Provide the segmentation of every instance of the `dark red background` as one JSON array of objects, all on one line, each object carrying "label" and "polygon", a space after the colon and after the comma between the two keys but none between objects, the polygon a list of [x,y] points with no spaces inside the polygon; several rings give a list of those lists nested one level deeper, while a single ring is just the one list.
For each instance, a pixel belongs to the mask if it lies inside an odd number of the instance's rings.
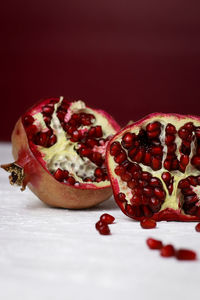
[{"label": "dark red background", "polygon": [[167,1],[153,0],[127,1],[109,0],[105,1],[85,0],[30,1],[26,0],[11,0],[1,4],[1,44],[0,51],[2,63],[0,77],[1,90],[0,131],[0,140],[6,140],[10,138],[11,131],[19,115],[36,101],[45,96],[65,95],[71,98],[85,100],[89,105],[105,109],[115,117],[122,125],[131,119],[135,120],[148,113],[156,111],[200,114],[200,73],[200,32],[199,1],[193,1],[171,0]]}]

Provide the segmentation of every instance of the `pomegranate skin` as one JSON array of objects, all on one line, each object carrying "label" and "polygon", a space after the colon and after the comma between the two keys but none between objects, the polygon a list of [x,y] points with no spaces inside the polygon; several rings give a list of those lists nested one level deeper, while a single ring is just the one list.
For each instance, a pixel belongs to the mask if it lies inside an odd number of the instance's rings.
[{"label": "pomegranate skin", "polygon": [[[106,158],[108,172],[112,187],[115,200],[118,205],[124,214],[133,219],[140,221],[146,218],[150,218],[156,221],[200,221],[200,211],[199,206],[200,200],[199,196],[200,186],[200,170],[198,162],[200,147],[198,132],[200,127],[200,117],[196,116],[173,114],[154,113],[149,115],[138,121],[125,127],[115,134],[109,142],[107,149]],[[187,206],[183,206],[185,199],[193,196],[193,190],[197,196],[196,204],[197,215],[193,214],[192,210],[188,213],[184,211],[185,207],[189,210]],[[147,196],[151,198],[160,197],[160,208],[151,211],[147,209],[141,212],[148,201],[146,200]],[[198,178],[198,184],[192,182],[192,191],[186,188],[178,189],[178,182],[187,177],[194,177]],[[147,174],[153,178],[157,177],[162,184],[164,190],[160,191],[160,186],[154,186],[152,182],[151,189],[147,187]],[[194,142],[198,138],[198,143],[191,147],[189,155],[186,152],[184,159],[181,159],[181,147]],[[185,172],[184,168],[186,163],[196,167],[195,174],[189,172]],[[139,169],[132,173],[130,165],[139,165]],[[173,164],[170,165],[167,160],[167,154],[170,159],[174,159]],[[170,176],[165,176],[166,182],[163,180],[161,175],[168,172]],[[193,130],[193,138],[184,133]],[[174,197],[172,204],[169,200],[167,205],[165,205],[165,200]],[[132,145],[130,135],[129,136],[129,144],[126,140],[129,133],[132,133]],[[126,155],[119,162],[120,152]],[[179,138],[179,143],[177,148],[173,146],[177,141]],[[155,142],[154,146],[148,144],[149,140]],[[178,162],[172,155],[179,155]],[[137,139],[142,129],[141,140]],[[180,190],[187,194],[180,196]],[[171,123],[172,121],[174,125],[178,124],[176,130]],[[140,183],[141,177],[139,176],[143,176],[144,182]],[[162,138],[158,139],[163,132]],[[161,125],[159,129],[157,122]],[[193,205],[192,200],[191,203],[189,208]],[[138,210],[134,207],[140,206]],[[177,190],[177,197],[174,196]],[[194,126],[189,124],[194,122]],[[164,147],[168,150],[163,151]],[[163,153],[161,157],[159,152]],[[187,155],[191,157],[186,159]],[[163,163],[166,158],[166,164]],[[181,128],[185,127],[185,131]],[[167,182],[170,178],[171,182]]]},{"label": "pomegranate skin", "polygon": [[[42,163],[42,155],[38,152],[37,158],[30,148],[30,141],[28,141],[26,132],[21,117],[17,122],[12,133],[11,139],[12,143],[12,153],[15,160],[15,164],[20,167],[21,167],[24,173],[24,178],[22,184],[22,191],[27,186],[38,198],[46,204],[52,207],[56,207],[72,209],[80,209],[92,207],[108,199],[112,194],[112,190],[108,180],[104,186],[99,187],[94,184],[90,184],[86,182],[79,187],[70,185],[63,182],[57,181]],[[119,129],[119,125],[110,117],[113,128],[117,131]],[[108,114],[102,111],[98,110],[99,114],[100,113],[108,118]],[[5,165],[0,167],[5,169]]]}]

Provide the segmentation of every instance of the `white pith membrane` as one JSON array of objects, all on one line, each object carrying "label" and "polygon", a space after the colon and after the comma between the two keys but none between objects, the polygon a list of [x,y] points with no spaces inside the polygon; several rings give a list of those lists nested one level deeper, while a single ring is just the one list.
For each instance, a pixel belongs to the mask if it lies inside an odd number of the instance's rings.
[{"label": "white pith membrane", "polygon": [[[110,185],[108,180],[97,182],[95,180],[94,171],[98,166],[88,158],[84,156],[81,157],[77,152],[79,142],[70,141],[71,136],[64,130],[58,117],[57,116],[57,110],[60,106],[64,98],[60,96],[60,100],[54,106],[54,111],[51,117],[50,127],[53,131],[53,134],[56,135],[57,139],[56,143],[49,147],[44,147],[39,145],[35,145],[42,155],[42,159],[45,163],[45,166],[53,176],[55,171],[59,168],[62,170],[66,170],[69,172],[69,176],[73,176],[76,182],[75,186],[81,186],[81,184],[102,187]],[[109,122],[104,115],[95,110],[88,108],[83,101],[79,100],[70,103],[64,119],[65,122],[69,121],[72,115],[81,113],[92,114],[94,118],[91,125],[85,126],[81,125],[78,129],[79,130],[87,132],[90,128],[99,125],[102,127],[103,136],[99,139],[105,139],[112,136],[116,131]],[[48,128],[44,120],[43,114],[36,109],[31,112],[31,115],[34,119],[33,125],[36,125],[39,131],[46,132]],[[107,141],[101,145],[92,147],[92,151],[101,153],[103,158],[105,157],[105,149],[108,142]],[[93,182],[86,182],[82,179],[90,177]],[[105,161],[101,167],[101,168],[105,168]],[[48,103],[44,104],[48,106]]]},{"label": "white pith membrane", "polygon": [[[118,135],[117,134],[111,142],[120,142],[122,149],[127,153],[127,158],[131,163],[137,163],[128,156],[128,149],[124,148],[122,144],[122,138],[127,132],[138,134],[141,129],[146,130],[146,127],[149,123],[158,122],[161,124],[161,132],[158,137],[163,147],[162,165],[161,169],[155,171],[149,166],[145,165],[141,162],[137,164],[142,168],[142,172],[149,172],[152,176],[160,179],[162,183],[162,189],[166,192],[166,196],[164,201],[159,211],[161,211],[168,208],[176,210],[180,210],[181,214],[186,215],[182,207],[184,199],[184,195],[182,194],[181,190],[178,186],[179,182],[189,176],[200,176],[200,171],[192,165],[190,163],[192,157],[196,154],[196,150],[197,140],[193,131],[193,139],[191,143],[191,151],[189,157],[189,163],[186,168],[184,173],[178,170],[167,171],[164,167],[163,162],[165,161],[167,154],[167,146],[165,143],[165,138],[166,134],[165,129],[168,124],[173,124],[176,128],[177,132],[175,135],[176,137],[174,143],[178,146],[175,153],[179,162],[181,157],[180,147],[182,143],[182,139],[178,135],[178,131],[185,123],[192,122],[195,127],[200,127],[200,121],[195,118],[194,119],[187,116],[181,116],[180,118],[177,116],[162,115],[156,114],[155,116],[151,116],[151,118],[147,118],[137,125],[129,126]],[[111,177],[111,181],[116,194],[115,193],[116,198],[118,193],[124,193],[126,197],[126,201],[122,204],[125,210],[127,204],[131,205],[131,199],[133,198],[134,194],[133,190],[127,186],[127,182],[122,180],[119,175],[115,174],[115,169],[119,164],[115,162],[114,157],[109,154],[108,158],[109,162],[109,169],[112,175]],[[173,182],[173,191],[171,195],[170,195],[166,185],[161,176],[165,172],[169,172],[174,179]],[[200,207],[200,185],[194,186],[191,185],[190,187],[196,194],[198,201],[195,205]]]}]

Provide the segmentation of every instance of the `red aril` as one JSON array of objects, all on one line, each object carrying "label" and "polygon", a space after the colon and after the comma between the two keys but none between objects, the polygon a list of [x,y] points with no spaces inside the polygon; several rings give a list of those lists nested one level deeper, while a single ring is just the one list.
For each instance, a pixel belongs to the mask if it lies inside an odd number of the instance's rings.
[{"label": "red aril", "polygon": [[156,227],[156,221],[152,219],[144,219],[140,221],[140,224],[142,228],[147,229],[152,229]]},{"label": "red aril", "polygon": [[155,250],[160,250],[163,246],[162,241],[151,238],[148,238],[146,242],[149,248]]},{"label": "red aril", "polygon": [[101,235],[110,235],[110,230],[108,225],[104,223],[102,226],[99,226],[98,230]]},{"label": "red aril", "polygon": [[195,230],[198,232],[200,232],[200,223],[199,223],[195,226]]},{"label": "red aril", "polygon": [[106,224],[112,224],[113,223],[115,219],[112,215],[106,213],[102,215],[101,214],[100,221]]},{"label": "red aril", "polygon": [[157,221],[164,220],[193,221],[200,220],[200,117],[174,114],[168,114],[156,113],[147,116],[139,121],[127,126],[117,133],[109,142],[106,156],[107,166],[116,202],[124,213],[131,218],[138,220],[145,218],[150,218]]},{"label": "red aril", "polygon": [[84,208],[93,206],[109,198],[112,193],[105,163],[105,155],[106,147],[111,136],[119,130],[119,126],[110,115],[103,111],[87,107],[84,102],[80,101],[70,102],[62,97],[45,99],[28,110],[17,122],[12,135],[13,154],[15,161],[14,163],[0,166],[12,174],[9,177],[11,184],[17,184],[24,190],[26,185],[43,201],[49,205],[57,207],[72,208]]},{"label": "red aril", "polygon": [[100,220],[95,224],[95,228],[99,231],[99,230],[101,227],[101,225],[102,227],[105,223]]},{"label": "red aril", "polygon": [[170,257],[175,256],[175,249],[173,245],[169,244],[164,246],[163,246],[160,251],[160,255],[164,257]]}]

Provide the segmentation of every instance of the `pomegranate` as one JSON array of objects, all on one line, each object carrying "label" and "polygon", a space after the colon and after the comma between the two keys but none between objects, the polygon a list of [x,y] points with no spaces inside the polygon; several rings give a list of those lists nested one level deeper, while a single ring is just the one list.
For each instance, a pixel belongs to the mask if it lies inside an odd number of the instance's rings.
[{"label": "pomegranate", "polygon": [[164,220],[191,221],[200,220],[200,117],[171,114],[155,113],[149,115],[135,123],[125,127],[112,138],[109,143],[106,156],[108,171],[112,186],[116,202],[124,213],[131,218],[138,220],[145,218],[151,218],[157,221]]},{"label": "pomegranate", "polygon": [[0,166],[12,174],[9,177],[11,184],[18,184],[23,191],[27,185],[42,201],[51,206],[76,209],[90,207],[99,203],[110,197],[112,193],[105,164],[105,150],[109,140],[114,133],[120,129],[118,124],[114,121],[112,117],[102,110],[92,109],[86,106],[84,102],[80,101],[70,102],[62,97],[56,98],[48,98],[43,100],[27,111],[17,122],[12,135],[13,156],[16,162]]}]

